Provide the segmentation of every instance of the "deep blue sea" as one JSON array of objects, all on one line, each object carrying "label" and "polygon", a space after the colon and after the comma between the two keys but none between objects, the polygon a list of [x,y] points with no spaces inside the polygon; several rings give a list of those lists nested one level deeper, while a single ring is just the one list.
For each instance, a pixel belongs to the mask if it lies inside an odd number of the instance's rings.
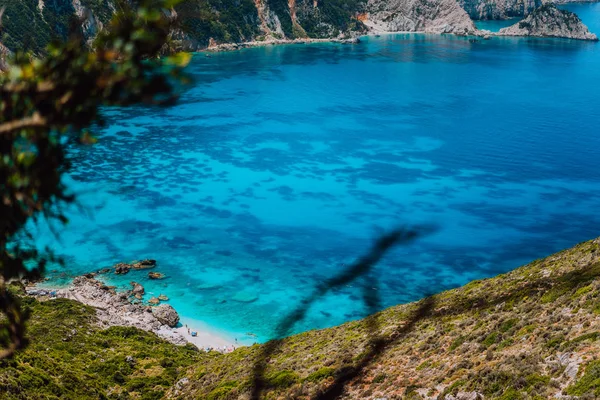
[{"label": "deep blue sea", "polygon": [[[255,340],[244,333],[253,332],[263,341],[273,335],[275,325],[318,284],[364,253],[378,235],[395,227],[414,223],[437,224],[436,233],[387,255],[370,277],[385,306],[416,300],[425,295],[505,272],[532,260],[600,235],[600,44],[558,39],[497,38],[472,43],[465,37],[403,34],[365,38],[360,45],[324,44],[265,47],[212,55],[196,54],[188,70],[195,80],[173,108],[106,109],[108,127],[98,132],[99,144],[71,150],[74,166],[68,180],[80,207],[69,210],[70,223],[58,240],[44,229],[40,245],[48,244],[65,257],[66,267],[50,274],[54,284],[70,276],[137,259],[155,258],[168,279],[150,282],[142,271],[104,277],[123,288],[133,280],[143,283],[149,295],[166,294],[185,321],[247,342]],[[315,303],[295,331],[326,327],[365,316],[361,283],[345,286]],[[600,33],[600,4],[571,5],[595,33]]]}]

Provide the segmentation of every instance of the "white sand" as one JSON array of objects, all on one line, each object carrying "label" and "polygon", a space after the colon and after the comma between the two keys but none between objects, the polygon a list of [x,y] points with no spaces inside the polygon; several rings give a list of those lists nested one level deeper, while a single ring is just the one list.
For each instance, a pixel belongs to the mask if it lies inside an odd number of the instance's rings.
[{"label": "white sand", "polygon": [[201,349],[205,349],[208,347],[213,347],[211,348],[222,350],[224,346],[228,348],[232,346],[238,347],[235,342],[216,335],[212,333],[195,328],[189,327],[190,332],[194,331],[197,332],[197,336],[194,337],[188,334],[188,328],[184,326],[173,329],[183,336],[188,342],[193,344]]}]

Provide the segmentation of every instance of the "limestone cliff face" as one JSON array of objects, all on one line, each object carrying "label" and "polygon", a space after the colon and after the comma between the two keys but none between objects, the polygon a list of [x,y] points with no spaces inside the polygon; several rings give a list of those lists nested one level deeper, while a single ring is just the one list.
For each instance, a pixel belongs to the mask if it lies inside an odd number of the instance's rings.
[{"label": "limestone cliff face", "polygon": [[367,7],[368,12],[363,22],[374,32],[394,32],[399,31],[468,34],[476,31],[474,24],[467,14],[460,6],[456,0],[369,0]]},{"label": "limestone cliff face", "polygon": [[[396,32],[401,31],[439,33],[473,34],[477,32],[472,19],[493,19],[527,15],[544,0],[183,0],[171,10],[165,11],[171,17],[177,17],[177,23],[172,32],[172,49],[194,51],[221,44],[271,40],[280,40],[312,38],[327,39],[352,37],[369,32]],[[81,21],[81,30],[89,43],[101,31],[114,13],[116,0],[2,0],[4,11],[2,39],[5,46],[12,51],[24,49],[41,55],[51,39],[66,39],[73,17]],[[560,13],[547,13],[537,23],[550,25],[542,29],[541,25],[532,30],[523,28],[509,30],[506,34],[533,35],[543,35],[547,36],[586,37],[583,33],[574,33],[563,23],[570,22]],[[561,20],[555,23],[550,20],[555,17]],[[576,23],[573,27],[578,32]]]},{"label": "limestone cliff face", "polygon": [[546,4],[533,12],[525,19],[509,27],[501,29],[498,34],[508,36],[527,36],[550,37],[556,37],[586,40],[598,40],[597,36],[589,31],[586,25],[584,25],[576,14],[565,10],[560,10],[551,4]]},{"label": "limestone cliff face", "polygon": [[542,5],[542,0],[496,0],[492,1],[482,0],[458,0],[460,5],[469,15],[473,20],[483,20],[504,19],[514,17],[522,17],[527,15],[533,11],[536,8]]},{"label": "limestone cliff face", "polygon": [[[72,5],[75,15],[81,22],[81,26],[84,36],[88,42],[94,39],[99,32],[103,29],[104,24],[92,9],[86,5],[82,4],[81,0],[72,0]],[[112,3],[107,3],[107,7],[106,11],[112,13],[114,10]],[[41,4],[44,0],[39,0]]]},{"label": "limestone cliff face", "polygon": [[10,50],[5,46],[1,43],[0,44],[0,71],[4,71],[7,69],[6,58],[10,53]]}]

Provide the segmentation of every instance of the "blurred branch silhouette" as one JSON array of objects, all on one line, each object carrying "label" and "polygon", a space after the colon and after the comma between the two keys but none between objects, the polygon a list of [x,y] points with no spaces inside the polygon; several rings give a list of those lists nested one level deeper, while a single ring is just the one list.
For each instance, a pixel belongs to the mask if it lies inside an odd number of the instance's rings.
[{"label": "blurred branch silhouette", "polygon": [[11,281],[25,278],[30,280],[40,278],[51,253],[35,251],[34,238],[27,230],[27,226],[41,218],[67,223],[60,206],[74,200],[61,179],[70,166],[66,153],[66,145],[78,139],[81,144],[93,144],[95,139],[85,128],[102,122],[100,111],[101,106],[124,106],[138,104],[168,105],[178,98],[174,93],[175,84],[187,81],[182,69],[190,59],[189,55],[179,54],[160,60],[156,59],[169,37],[170,28],[173,23],[169,10],[178,1],[170,0],[119,0],[114,17],[106,29],[99,33],[91,48],[84,40],[81,30],[81,21],[74,21],[69,39],[63,43],[52,43],[43,59],[34,59],[25,53],[18,53],[10,60],[7,71],[0,75],[0,242],[0,313],[5,316],[0,321],[0,359],[11,356],[18,349],[25,345],[25,322],[28,316],[21,308],[18,299],[10,293],[9,286]]},{"label": "blurred branch silhouette", "polygon": [[[373,314],[380,310],[381,301],[377,290],[367,290],[377,285],[377,281],[367,282],[369,275],[373,268],[389,250],[398,245],[407,245],[416,239],[432,232],[434,228],[430,226],[418,226],[395,230],[379,238],[369,252],[364,256],[335,276],[318,285],[310,296],[303,300],[300,306],[289,314],[278,326],[276,332],[277,338],[288,336],[295,324],[305,318],[307,312],[311,305],[330,291],[357,280],[363,277],[363,299],[369,314]],[[367,320],[369,335],[369,351],[360,363],[337,377],[335,381],[326,392],[319,396],[318,399],[327,399],[336,398],[341,392],[345,383],[355,377],[382,351],[386,344],[378,335],[378,325],[375,316],[369,316]],[[251,396],[252,400],[258,400],[266,385],[264,375],[270,358],[280,347],[283,342],[279,339],[269,341],[263,346],[254,364],[252,373]]]}]

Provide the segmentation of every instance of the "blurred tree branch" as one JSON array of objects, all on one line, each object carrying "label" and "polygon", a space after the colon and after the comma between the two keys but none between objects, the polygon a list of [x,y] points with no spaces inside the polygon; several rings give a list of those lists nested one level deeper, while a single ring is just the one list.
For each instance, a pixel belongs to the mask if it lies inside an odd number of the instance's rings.
[{"label": "blurred tree branch", "polygon": [[190,60],[190,55],[180,54],[160,60],[156,59],[168,39],[173,20],[168,11],[177,2],[173,0],[119,0],[114,18],[104,31],[100,32],[91,50],[75,24],[70,37],[65,43],[54,43],[49,46],[46,58],[34,59],[20,52],[13,57],[6,72],[0,75],[0,335],[0,358],[8,357],[25,344],[25,322],[28,316],[8,289],[8,284],[15,279],[40,277],[50,254],[36,252],[32,235],[23,235],[24,227],[41,217],[56,219],[62,223],[68,222],[57,206],[74,200],[62,181],[62,176],[70,167],[65,147],[68,140],[80,134],[80,142],[93,143],[94,139],[81,130],[95,123],[101,123],[100,108],[104,106],[123,106],[143,103],[159,105],[170,104],[177,98],[173,89],[176,82],[187,82],[182,69]]},{"label": "blurred tree branch", "polygon": [[[293,326],[304,318],[311,305],[332,290],[362,278],[363,282],[363,300],[370,315],[380,310],[380,299],[377,290],[366,290],[374,285],[377,286],[377,280],[368,281],[370,273],[374,267],[389,250],[398,245],[404,245],[432,232],[435,227],[427,226],[416,226],[407,228],[397,229],[379,238],[368,253],[335,276],[318,285],[312,294],[308,297],[277,326],[276,333],[277,339],[270,341],[263,346],[254,364],[252,374],[251,397],[254,400],[260,399],[261,394],[266,386],[264,375],[271,356],[279,349],[283,342],[279,339],[289,335]],[[361,363],[338,378],[328,393],[318,397],[320,399],[336,398],[343,387],[344,383],[357,375],[376,355],[380,354],[385,344],[378,335],[378,325],[376,317],[372,315],[366,319],[369,331],[369,353],[365,359],[365,363]]]}]

